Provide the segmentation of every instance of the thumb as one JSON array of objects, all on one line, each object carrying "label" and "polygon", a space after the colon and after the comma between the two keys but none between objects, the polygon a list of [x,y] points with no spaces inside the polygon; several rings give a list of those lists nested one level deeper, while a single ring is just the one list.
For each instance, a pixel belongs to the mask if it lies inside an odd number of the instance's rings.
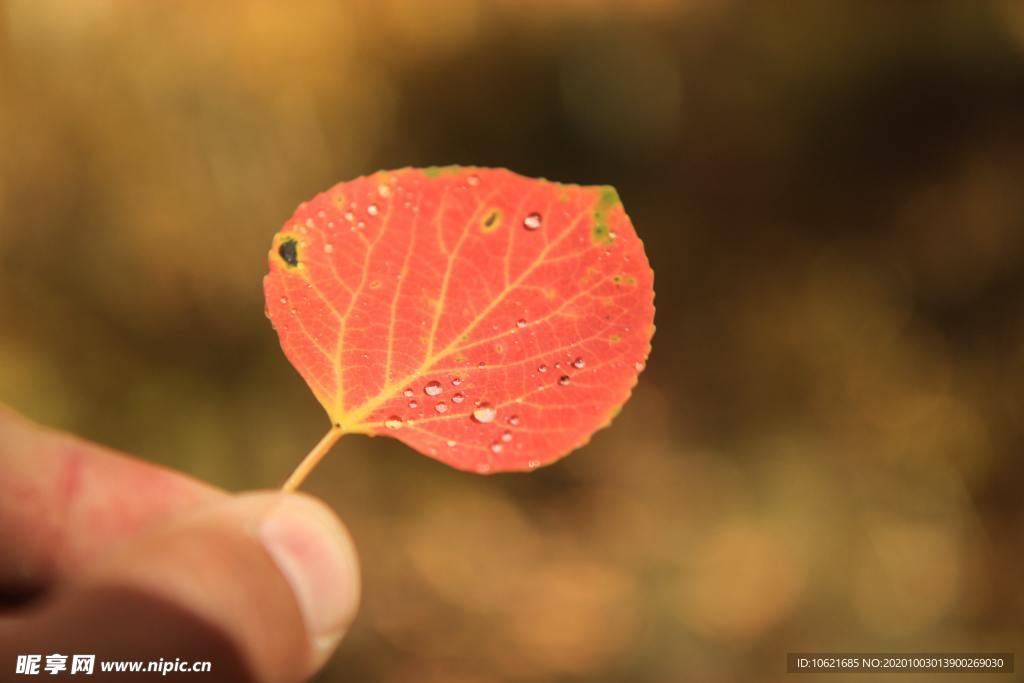
[{"label": "thumb", "polygon": [[245,494],[196,511],[137,541],[101,565],[93,567],[55,593],[48,602],[4,625],[10,632],[10,646],[0,646],[4,661],[13,662],[18,654],[96,654],[96,675],[103,660],[128,660],[151,661],[180,662],[210,661],[215,680],[284,683],[302,680],[321,667],[353,619],[358,602],[359,580],[356,555],[346,530],[326,506],[304,495],[276,493]]}]

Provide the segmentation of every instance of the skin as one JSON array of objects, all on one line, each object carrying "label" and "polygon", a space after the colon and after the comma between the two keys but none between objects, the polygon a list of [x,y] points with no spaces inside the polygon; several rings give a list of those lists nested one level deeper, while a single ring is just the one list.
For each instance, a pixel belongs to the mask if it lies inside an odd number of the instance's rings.
[{"label": "skin", "polygon": [[[154,678],[155,673],[102,675],[102,660],[212,661],[212,680],[278,683],[306,680],[322,666],[344,635],[356,612],[359,592],[358,563],[350,538],[342,523],[325,505],[307,496],[274,491],[231,494],[180,474],[33,424],[0,405],[0,675],[13,675],[18,654],[49,654],[96,654],[95,678],[125,681]],[[203,674],[171,673],[160,678],[197,680]]]}]

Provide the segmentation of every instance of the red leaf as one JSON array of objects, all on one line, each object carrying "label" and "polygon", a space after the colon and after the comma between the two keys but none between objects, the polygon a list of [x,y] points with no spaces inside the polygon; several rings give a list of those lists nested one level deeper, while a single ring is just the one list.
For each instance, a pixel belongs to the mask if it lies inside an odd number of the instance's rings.
[{"label": "red leaf", "polygon": [[342,183],[302,204],[273,240],[264,286],[268,314],[279,334],[282,348],[329,414],[336,432],[392,435],[424,454],[460,469],[485,472],[533,469],[554,461],[587,442],[594,431],[608,424],[628,397],[649,352],[653,326],[653,275],[640,242],[613,188],[567,185],[527,178],[502,169],[447,167],[384,172]]}]

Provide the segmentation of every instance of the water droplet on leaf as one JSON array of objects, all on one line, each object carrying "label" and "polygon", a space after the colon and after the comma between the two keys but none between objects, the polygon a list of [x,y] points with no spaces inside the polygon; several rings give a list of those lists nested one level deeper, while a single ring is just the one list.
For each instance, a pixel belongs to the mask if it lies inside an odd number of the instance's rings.
[{"label": "water droplet on leaf", "polygon": [[403,425],[403,421],[400,417],[396,416],[391,416],[385,420],[385,427],[392,429],[400,429]]},{"label": "water droplet on leaf", "polygon": [[438,396],[443,392],[443,388],[439,382],[435,380],[428,383],[424,386],[424,393],[430,396]]},{"label": "water droplet on leaf", "polygon": [[563,375],[558,379],[558,384],[564,386],[568,385],[570,382],[570,377],[567,375]]},{"label": "water droplet on leaf", "polygon": [[584,368],[586,364],[582,357],[579,357],[574,360],[572,364],[575,368],[580,369]]},{"label": "water droplet on leaf", "polygon": [[442,414],[448,412],[448,407],[447,403],[443,402],[438,402],[434,407],[435,411]]},{"label": "water droplet on leaf", "polygon": [[540,228],[542,224],[542,219],[540,213],[534,212],[526,216],[523,221],[523,226],[529,230],[536,230]]},{"label": "water droplet on leaf", "polygon": [[486,424],[492,422],[495,418],[497,414],[497,411],[494,407],[487,403],[481,403],[474,411],[472,415],[475,421]]}]

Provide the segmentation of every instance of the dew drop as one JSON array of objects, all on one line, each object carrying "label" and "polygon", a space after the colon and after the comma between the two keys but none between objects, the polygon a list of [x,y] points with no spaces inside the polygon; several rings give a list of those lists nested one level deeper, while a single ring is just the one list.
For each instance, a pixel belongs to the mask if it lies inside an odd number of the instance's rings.
[{"label": "dew drop", "polygon": [[527,323],[525,319],[519,319],[516,323],[517,328],[522,329],[526,327]]},{"label": "dew drop", "polygon": [[523,221],[523,226],[529,230],[536,230],[540,228],[542,224],[542,219],[540,213],[534,212],[526,216]]},{"label": "dew drop", "polygon": [[638,372],[644,370],[645,366],[644,362],[640,361],[637,361],[634,363],[634,367]]},{"label": "dew drop", "polygon": [[586,364],[582,357],[579,357],[574,360],[572,364],[574,368],[580,369],[584,368]]},{"label": "dew drop", "polygon": [[486,424],[492,422],[495,418],[497,414],[497,410],[494,407],[487,403],[481,403],[473,412],[472,416],[475,421]]},{"label": "dew drop", "polygon": [[322,219],[326,217],[326,212],[322,210],[320,210],[317,212],[317,216]]},{"label": "dew drop", "polygon": [[379,195],[384,198],[391,196],[391,189],[386,185],[382,184],[378,186],[377,191]]},{"label": "dew drop", "polygon": [[437,403],[434,408],[437,413],[443,414],[448,411],[448,404],[442,401]]},{"label": "dew drop", "polygon": [[326,243],[323,248],[324,252],[329,254],[334,252],[334,247],[331,243]]},{"label": "dew drop", "polygon": [[403,425],[403,421],[400,417],[393,415],[385,420],[384,425],[389,429],[400,429]]},{"label": "dew drop", "polygon": [[567,375],[563,375],[558,379],[558,384],[564,386],[568,385],[570,382],[570,377]]},{"label": "dew drop", "polygon": [[408,407],[411,409],[414,409],[418,407],[418,402],[414,400],[410,400],[408,403]]},{"label": "dew drop", "polygon": [[460,404],[466,399],[462,393],[457,393],[452,396],[451,401],[456,404]]},{"label": "dew drop", "polygon": [[356,228],[360,228],[360,229],[365,227],[365,223],[363,220],[359,220],[356,224]]},{"label": "dew drop", "polygon": [[410,398],[414,395],[414,391],[410,388],[406,388],[403,392],[403,396],[407,397],[405,398]]},{"label": "dew drop", "polygon": [[460,386],[462,382],[461,378],[457,377],[453,377],[451,381],[451,384],[456,387]]},{"label": "dew drop", "polygon": [[536,469],[540,466],[540,462],[537,460],[529,460],[527,464],[528,468],[532,470]]},{"label": "dew drop", "polygon": [[490,449],[493,453],[497,454],[502,452],[503,448],[502,444],[498,442],[495,442],[490,445]]},{"label": "dew drop", "polygon": [[377,216],[379,212],[379,207],[375,204],[370,204],[367,208],[367,213],[371,216]]},{"label": "dew drop", "polygon": [[479,177],[476,175],[470,175],[467,179],[468,185],[473,186],[477,186],[479,183]]},{"label": "dew drop", "polygon": [[454,440],[448,440],[446,443],[446,445],[450,448],[451,448],[455,447],[456,443]]},{"label": "dew drop", "polygon": [[343,216],[346,221],[351,222],[354,220],[354,213],[351,211],[346,211]]},{"label": "dew drop", "polygon": [[490,463],[479,463],[476,468],[478,473],[488,473],[491,469]]},{"label": "dew drop", "polygon": [[539,373],[546,373],[548,369],[548,368],[545,364],[541,364],[537,369]]},{"label": "dew drop", "polygon": [[518,415],[511,415],[507,420],[508,424],[513,425],[511,426],[516,426],[520,424],[520,419]]},{"label": "dew drop", "polygon": [[287,297],[283,296],[282,295],[279,300],[281,304],[287,304],[288,300]]},{"label": "dew drop", "polygon": [[501,436],[501,440],[506,443],[511,441],[513,437],[511,432],[506,430]]},{"label": "dew drop", "polygon": [[443,388],[439,382],[435,380],[428,383],[424,386],[424,393],[430,396],[438,396],[443,392]]},{"label": "dew drop", "polygon": [[480,362],[478,362],[476,367],[479,369],[483,369],[485,367],[485,363],[482,361]]}]

